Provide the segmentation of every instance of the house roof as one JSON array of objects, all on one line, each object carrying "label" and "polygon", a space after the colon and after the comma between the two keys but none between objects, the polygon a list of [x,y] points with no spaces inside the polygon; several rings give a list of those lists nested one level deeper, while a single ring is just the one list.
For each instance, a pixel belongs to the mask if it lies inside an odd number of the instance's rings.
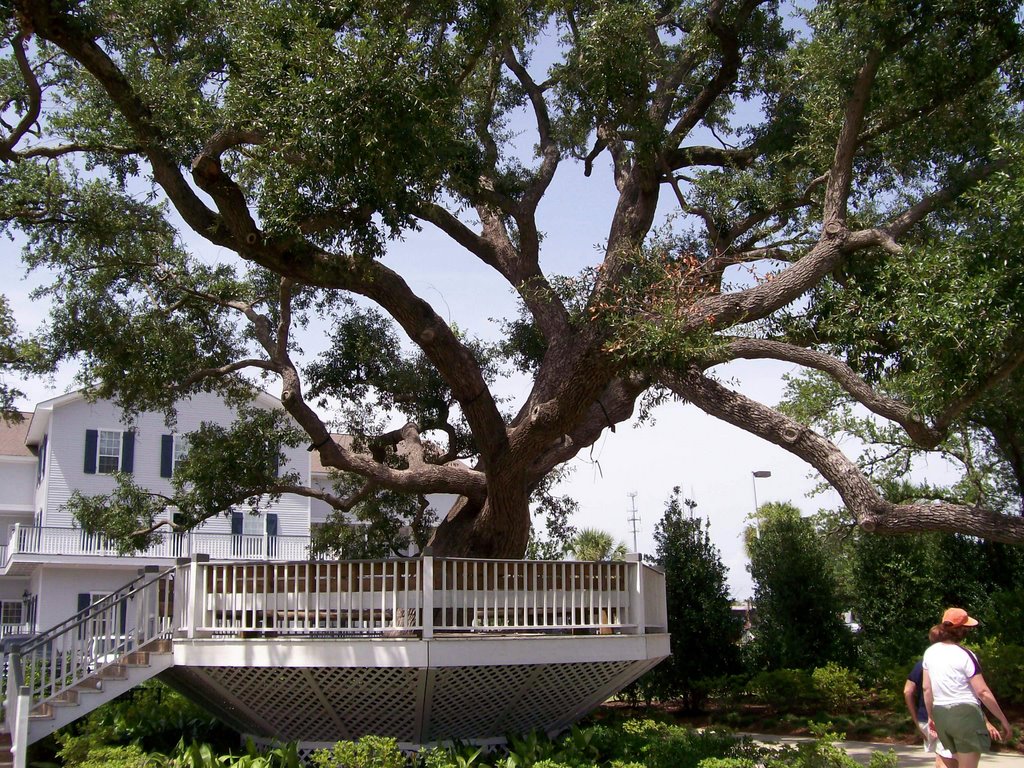
[{"label": "house roof", "polygon": [[21,412],[22,420],[15,422],[9,422],[0,418],[0,456],[8,456],[29,457],[34,456],[25,443],[32,414]]}]

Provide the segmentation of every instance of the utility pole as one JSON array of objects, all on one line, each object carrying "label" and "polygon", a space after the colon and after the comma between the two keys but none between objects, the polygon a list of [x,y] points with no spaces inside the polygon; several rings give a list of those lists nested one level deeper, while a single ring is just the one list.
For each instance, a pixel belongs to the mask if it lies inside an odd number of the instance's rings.
[{"label": "utility pole", "polygon": [[634,553],[638,552],[638,546],[637,539],[638,527],[640,519],[637,514],[635,500],[638,493],[634,491],[626,494],[630,497],[632,504],[628,521],[630,524],[633,537],[633,549]]}]

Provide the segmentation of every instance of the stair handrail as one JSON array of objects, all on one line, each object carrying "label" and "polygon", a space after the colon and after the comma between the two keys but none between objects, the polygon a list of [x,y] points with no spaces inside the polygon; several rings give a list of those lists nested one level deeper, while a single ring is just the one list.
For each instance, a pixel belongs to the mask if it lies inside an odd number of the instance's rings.
[{"label": "stair handrail", "polygon": [[[16,667],[16,681],[30,692],[29,707],[35,707],[56,697],[87,678],[98,675],[102,670],[153,639],[171,636],[174,628],[170,602],[173,592],[169,578],[175,571],[174,566],[161,571],[151,565],[132,581],[32,639],[13,648],[9,658],[12,667]],[[128,602],[137,598],[132,625],[127,620]],[[165,583],[162,603],[158,590],[160,583]]]},{"label": "stair handrail", "polygon": [[30,653],[38,647],[48,642],[54,637],[63,633],[69,627],[76,626],[89,615],[109,608],[112,603],[122,597],[125,590],[130,590],[140,582],[152,576],[156,569],[152,566],[148,566],[140,571],[139,575],[116,590],[96,601],[59,623],[23,642],[12,646],[12,650],[24,655]]}]

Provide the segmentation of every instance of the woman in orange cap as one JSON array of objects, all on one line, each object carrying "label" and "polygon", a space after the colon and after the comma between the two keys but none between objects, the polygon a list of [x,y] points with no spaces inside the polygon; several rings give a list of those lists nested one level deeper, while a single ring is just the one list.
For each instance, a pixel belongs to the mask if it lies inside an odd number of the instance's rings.
[{"label": "woman in orange cap", "polygon": [[996,738],[1008,740],[1011,734],[1010,724],[983,677],[980,664],[974,654],[959,644],[965,637],[970,627],[976,626],[979,622],[961,608],[950,608],[945,611],[940,624],[935,627],[938,640],[924,654],[923,688],[930,729],[935,731],[940,741],[954,754],[960,768],[978,768],[981,752],[991,750],[991,736],[982,705],[1001,723]]}]

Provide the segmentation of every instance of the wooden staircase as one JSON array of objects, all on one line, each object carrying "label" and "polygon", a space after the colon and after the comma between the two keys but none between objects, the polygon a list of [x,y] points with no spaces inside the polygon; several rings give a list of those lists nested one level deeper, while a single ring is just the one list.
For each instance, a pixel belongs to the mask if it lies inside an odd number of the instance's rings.
[{"label": "wooden staircase", "polygon": [[84,716],[99,706],[173,666],[173,568],[164,570],[147,567],[132,581],[60,623],[11,650],[7,657],[7,678],[4,723],[13,756],[12,768],[26,768],[26,752],[30,744]]},{"label": "wooden staircase", "polygon": [[[132,652],[103,667],[66,690],[44,702],[34,706],[29,714],[29,744],[82,717],[117,696],[151,678],[173,665],[173,649],[171,639],[155,639],[142,648]],[[4,767],[0,752],[0,768]]]}]

